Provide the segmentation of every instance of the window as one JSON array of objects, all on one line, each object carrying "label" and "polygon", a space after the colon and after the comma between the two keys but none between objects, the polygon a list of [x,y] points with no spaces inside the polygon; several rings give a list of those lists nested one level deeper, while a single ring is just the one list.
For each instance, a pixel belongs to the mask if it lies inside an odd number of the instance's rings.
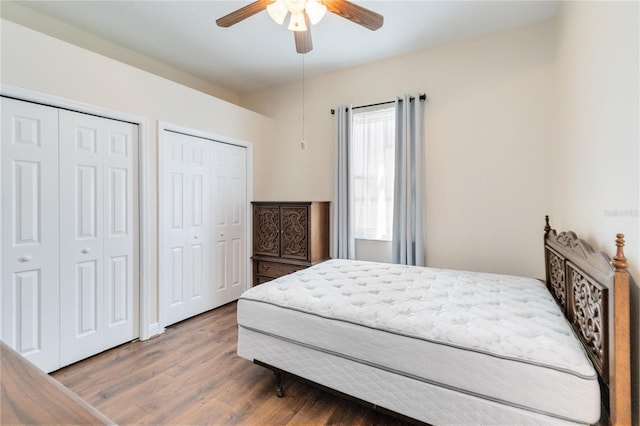
[{"label": "window", "polygon": [[392,237],[395,147],[394,139],[395,129],[395,106],[386,105],[354,111],[353,116],[353,135],[351,179],[354,226],[354,238],[359,239],[382,240],[390,241]]}]

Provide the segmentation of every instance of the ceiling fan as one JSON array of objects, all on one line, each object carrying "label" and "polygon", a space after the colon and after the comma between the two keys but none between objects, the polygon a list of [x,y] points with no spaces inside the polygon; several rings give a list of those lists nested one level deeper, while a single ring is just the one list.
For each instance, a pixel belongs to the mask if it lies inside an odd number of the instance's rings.
[{"label": "ceiling fan", "polygon": [[217,25],[221,27],[229,27],[249,17],[266,9],[275,22],[282,24],[288,13],[292,13],[288,29],[293,30],[297,53],[304,54],[310,52],[313,48],[312,44],[310,27],[321,19],[327,11],[331,12],[373,31],[382,27],[384,18],[379,14],[346,0],[257,0],[252,3],[216,20]]}]

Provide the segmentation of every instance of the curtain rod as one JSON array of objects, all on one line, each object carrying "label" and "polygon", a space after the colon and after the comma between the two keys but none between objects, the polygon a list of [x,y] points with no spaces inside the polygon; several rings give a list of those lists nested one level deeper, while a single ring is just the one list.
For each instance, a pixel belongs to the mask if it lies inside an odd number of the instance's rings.
[{"label": "curtain rod", "polygon": [[[382,105],[395,103],[396,101],[387,101],[383,102],[370,104],[352,107],[352,109],[357,109]],[[419,96],[419,100],[424,101],[426,100],[426,94],[420,94]],[[335,113],[335,109],[331,109],[331,114],[334,115]],[[410,96],[410,101],[412,101],[416,98]],[[402,99],[397,100],[402,103]]]}]

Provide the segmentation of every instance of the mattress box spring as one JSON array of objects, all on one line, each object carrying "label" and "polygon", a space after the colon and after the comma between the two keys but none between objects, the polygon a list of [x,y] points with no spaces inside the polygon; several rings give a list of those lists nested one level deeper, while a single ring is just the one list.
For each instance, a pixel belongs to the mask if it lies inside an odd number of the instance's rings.
[{"label": "mattress box spring", "polygon": [[543,284],[533,279],[502,275],[339,260],[331,260],[251,289],[238,301],[238,323],[240,328],[335,357],[347,360],[453,392],[565,421],[581,423],[596,423],[600,414],[600,393],[596,372],[562,313]]}]

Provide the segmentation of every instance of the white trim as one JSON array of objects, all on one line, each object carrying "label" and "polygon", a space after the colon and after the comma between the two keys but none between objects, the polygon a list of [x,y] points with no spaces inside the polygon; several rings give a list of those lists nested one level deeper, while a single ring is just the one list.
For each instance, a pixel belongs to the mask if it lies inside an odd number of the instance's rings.
[{"label": "white trim", "polygon": [[165,308],[166,292],[161,284],[163,276],[165,272],[165,266],[163,261],[164,235],[163,231],[165,222],[164,208],[165,196],[162,183],[163,182],[165,158],[164,151],[165,137],[163,131],[163,123],[158,119],[157,126],[157,132],[156,136],[157,142],[157,208],[158,215],[157,236],[157,257],[158,261],[157,282],[157,317],[158,321],[157,326],[160,332],[164,332],[165,316]]},{"label": "white trim", "polygon": [[233,138],[202,131],[166,122],[158,120],[158,132],[165,131],[170,131],[190,136],[197,137],[213,141],[235,145],[247,148],[251,148],[253,144],[249,142]]},{"label": "white trim", "polygon": [[[148,222],[142,219],[148,217],[149,209],[151,203],[150,198],[149,183],[150,179],[148,162],[149,152],[148,118],[141,116],[108,109],[72,100],[0,83],[0,95],[25,101],[37,103],[117,120],[124,121],[138,125],[138,156],[139,236],[139,340],[145,340],[153,335],[150,314],[150,291],[149,272],[151,268],[150,257],[151,248],[150,243],[151,230]],[[2,208],[0,199],[0,211]]]},{"label": "white trim", "polygon": [[164,149],[165,139],[164,132],[168,131],[218,142],[230,144],[246,148],[246,156],[247,190],[246,195],[247,213],[246,275],[247,279],[245,289],[249,289],[252,285],[252,266],[251,259],[253,243],[252,217],[251,201],[253,197],[253,143],[177,125],[159,120],[157,129],[158,145],[158,227],[159,231],[158,240],[158,314],[159,326],[164,332],[166,291],[161,284],[164,273],[164,266],[161,258],[164,247],[164,239],[161,233],[164,228],[164,192],[163,187],[164,165]]},{"label": "white trim", "polygon": [[164,332],[164,328],[160,327],[159,323],[157,322],[153,323],[152,322],[149,326],[149,331],[150,337],[154,337],[155,336],[163,333]]}]

